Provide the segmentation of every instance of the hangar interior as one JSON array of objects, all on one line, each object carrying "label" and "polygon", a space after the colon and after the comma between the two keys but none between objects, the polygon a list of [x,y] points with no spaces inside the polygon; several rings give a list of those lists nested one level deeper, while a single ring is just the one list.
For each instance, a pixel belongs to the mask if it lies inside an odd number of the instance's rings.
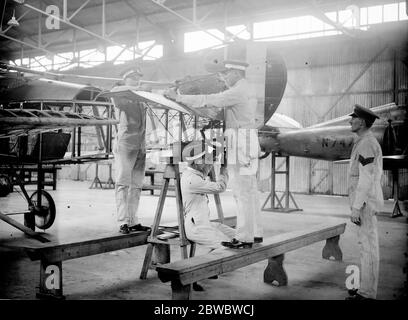
[{"label": "hangar interior", "polygon": [[[282,56],[287,72],[286,87],[276,113],[289,117],[303,129],[352,113],[355,103],[371,108],[391,104],[406,107],[408,94],[408,14],[406,2],[394,0],[317,1],[163,0],[12,1],[4,0],[1,5],[2,13],[0,61],[14,67],[20,75],[28,75],[27,68],[34,72],[34,79],[47,78],[109,90],[119,83],[124,71],[138,66],[143,72],[143,80],[170,84],[186,77],[207,74],[205,64],[213,58],[246,60],[249,64],[247,75],[259,94],[258,105],[264,108],[266,87],[265,70],[266,51],[270,50]],[[347,292],[345,285],[347,266],[358,263],[357,238],[349,217],[347,174],[348,162],[290,156],[289,189],[301,211],[287,213],[262,211],[266,237],[327,221],[340,221],[348,223],[340,242],[344,259],[337,265],[320,259],[321,244],[316,244],[288,253],[285,257],[285,267],[290,279],[288,287],[272,287],[261,281],[265,260],[220,276],[218,280],[203,280],[205,292],[193,292],[194,299],[324,299],[343,300]],[[113,232],[112,215],[115,211],[114,187],[115,171],[114,159],[60,166],[55,190],[47,188],[54,198],[58,213],[54,225],[45,231],[53,240],[63,243]],[[154,272],[149,271],[147,281],[138,278],[145,255],[146,244],[64,262],[64,295],[69,299],[171,299],[171,286],[159,280]],[[378,214],[380,235],[380,275],[378,299],[406,299],[406,205],[408,198],[408,168],[384,170],[382,186],[385,203],[384,210]],[[20,232],[0,221],[1,286],[0,298],[35,299],[33,284],[39,281],[39,261],[29,261],[23,250],[17,250],[14,241],[22,237]],[[140,218],[144,225],[152,225],[160,192],[147,189],[142,194]],[[260,161],[258,177],[260,197],[263,203],[271,191],[271,155]],[[96,130],[90,127],[82,130],[82,152],[93,151],[99,148]],[[0,199],[1,211],[19,210],[25,203],[17,191]],[[177,224],[177,208],[171,191],[165,206],[162,222],[169,225]],[[6,77],[7,68],[0,65],[0,95],[20,85],[19,79]],[[232,192],[229,188],[220,198],[226,218],[235,216]],[[161,185],[165,165],[148,160],[147,169],[153,172],[156,184]],[[148,147],[158,142],[152,135],[153,129],[161,125],[156,118],[147,118]],[[274,182],[276,192],[285,194],[285,176],[279,175]],[[397,189],[401,216],[392,217]],[[171,246],[172,261],[180,259],[178,246]],[[399,151],[406,155],[406,136],[402,134],[398,145],[405,149]],[[277,157],[276,168],[285,168],[284,159]],[[212,216],[216,217],[217,206],[211,202]],[[152,179],[147,174],[143,183],[148,185]],[[72,152],[75,141],[71,141],[67,152]],[[180,126],[176,118],[169,126]],[[103,182],[99,187],[95,183],[96,178]]]}]

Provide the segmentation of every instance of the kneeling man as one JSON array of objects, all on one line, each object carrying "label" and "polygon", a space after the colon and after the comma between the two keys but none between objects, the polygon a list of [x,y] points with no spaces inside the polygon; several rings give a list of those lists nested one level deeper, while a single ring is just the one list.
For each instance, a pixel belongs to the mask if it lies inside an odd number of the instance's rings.
[{"label": "kneeling man", "polygon": [[210,212],[208,194],[217,194],[225,191],[228,180],[228,174],[226,164],[221,164],[220,174],[217,181],[210,181],[207,177],[213,167],[212,146],[201,141],[194,141],[185,147],[183,151],[183,159],[188,162],[189,166],[183,173],[181,179],[181,189],[185,218],[185,230],[187,238],[197,244],[205,246],[211,251],[215,249],[222,248],[221,242],[226,241],[230,241],[234,238],[235,230],[228,226],[217,222],[210,222]]}]

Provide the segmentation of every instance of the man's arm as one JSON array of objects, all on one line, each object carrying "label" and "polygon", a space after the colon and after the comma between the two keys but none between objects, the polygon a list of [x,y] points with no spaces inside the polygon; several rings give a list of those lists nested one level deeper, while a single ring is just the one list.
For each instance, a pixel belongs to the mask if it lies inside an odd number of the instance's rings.
[{"label": "man's arm", "polygon": [[173,95],[166,95],[171,98],[188,106],[194,108],[200,108],[206,106],[212,106],[220,108],[224,108],[229,107],[242,101],[243,92],[239,88],[237,85],[222,92],[213,94],[205,95],[183,95],[179,94]]},{"label": "man's arm", "polygon": [[220,193],[225,191],[228,181],[228,173],[226,168],[222,167],[221,168],[220,175],[218,180],[214,182],[213,181],[209,181],[205,179],[202,179],[198,176],[193,179],[188,186],[191,193],[196,193],[203,194],[201,193],[211,194],[215,194]]}]

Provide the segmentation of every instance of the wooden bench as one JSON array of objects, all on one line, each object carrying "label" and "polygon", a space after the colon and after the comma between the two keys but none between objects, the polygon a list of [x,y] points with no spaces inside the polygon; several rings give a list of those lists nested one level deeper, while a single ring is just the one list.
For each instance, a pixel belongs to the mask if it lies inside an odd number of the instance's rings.
[{"label": "wooden bench", "polygon": [[40,282],[37,294],[37,298],[59,299],[64,299],[63,291],[62,262],[68,260],[119,250],[146,244],[149,233],[147,230],[142,232],[133,232],[129,234],[105,234],[93,239],[86,239],[74,242],[62,243],[58,243],[56,240],[51,242],[43,243],[30,239],[24,238],[20,239],[4,240],[0,242],[0,246],[23,249],[32,261],[40,260]]},{"label": "wooden bench", "polygon": [[172,295],[172,299],[177,300],[188,300],[191,296],[191,284],[198,281],[217,275],[228,272],[268,259],[268,264],[264,272],[264,282],[271,283],[281,286],[287,285],[287,276],[283,267],[284,253],[307,246],[320,241],[327,240],[321,256],[326,259],[342,260],[342,253],[338,244],[340,236],[345,230],[346,223],[325,223],[307,229],[290,232],[282,234],[265,239],[263,243],[254,245],[252,249],[234,249],[216,250],[206,254],[187,259],[161,265],[156,267],[158,275],[162,282],[166,282],[171,281]]}]

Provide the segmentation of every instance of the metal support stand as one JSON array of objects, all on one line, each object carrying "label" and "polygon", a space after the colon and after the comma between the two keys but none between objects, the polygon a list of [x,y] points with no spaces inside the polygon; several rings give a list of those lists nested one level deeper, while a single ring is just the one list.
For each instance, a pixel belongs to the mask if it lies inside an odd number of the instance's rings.
[{"label": "metal support stand", "polygon": [[90,189],[96,189],[98,188],[103,189],[102,183],[101,182],[98,176],[99,165],[97,162],[95,165],[95,177],[90,187]]},{"label": "metal support stand", "polygon": [[98,162],[96,162],[95,167],[95,177],[90,187],[88,188],[93,189],[99,189],[97,188],[104,189],[113,189],[115,188],[115,184],[112,178],[112,163],[100,163],[102,165],[103,165],[107,164],[109,168],[109,175],[108,179],[105,183],[105,187],[103,186],[103,182],[99,179],[98,174],[99,167],[99,163]]},{"label": "metal support stand", "polygon": [[391,218],[394,218],[399,217],[403,215],[400,208],[399,203],[399,199],[398,201],[399,195],[399,180],[398,169],[394,169],[392,170],[393,180],[393,197],[394,201],[393,210],[391,214]]},{"label": "metal support stand", "polygon": [[[287,213],[295,211],[303,211],[298,206],[292,194],[289,190],[289,173],[290,165],[289,156],[285,156],[286,164],[286,170],[282,170],[278,171],[276,168],[276,159],[277,157],[275,153],[271,153],[271,184],[270,193],[262,206],[262,211],[272,211],[285,212]],[[280,198],[278,195],[276,189],[276,175],[283,174],[285,175],[285,190]],[[291,200],[295,208],[290,208],[290,200]],[[266,208],[268,201],[270,201],[270,207]],[[275,199],[278,202],[275,205]],[[285,205],[283,205],[283,201],[285,201]]]},{"label": "metal support stand", "polygon": [[112,178],[112,163],[108,163],[109,176],[107,181],[105,185],[105,188],[108,189],[113,189],[115,188],[115,184]]}]

